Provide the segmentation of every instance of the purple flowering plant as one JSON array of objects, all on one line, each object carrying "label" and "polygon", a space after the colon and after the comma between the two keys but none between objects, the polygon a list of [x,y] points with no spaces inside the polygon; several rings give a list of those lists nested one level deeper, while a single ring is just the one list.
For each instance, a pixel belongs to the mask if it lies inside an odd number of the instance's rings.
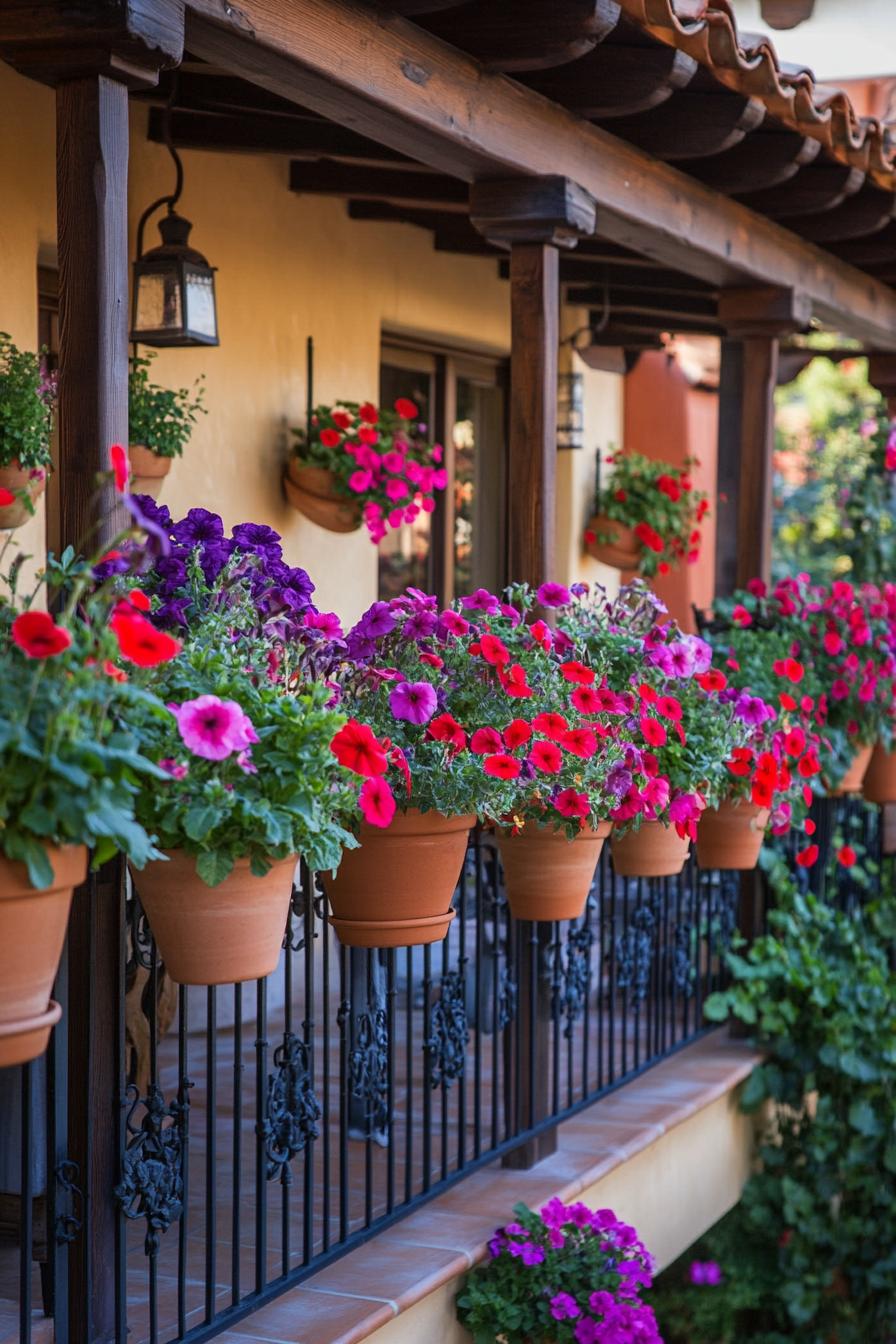
[{"label": "purple flowering plant", "polygon": [[497,1230],[488,1247],[488,1259],[470,1273],[457,1299],[457,1316],[476,1344],[556,1344],[663,1344],[654,1313],[640,1294],[652,1285],[653,1261],[634,1228],[621,1221],[610,1209],[592,1210],[583,1203],[565,1204],[555,1197],[538,1212],[521,1203],[514,1207],[514,1221]]}]

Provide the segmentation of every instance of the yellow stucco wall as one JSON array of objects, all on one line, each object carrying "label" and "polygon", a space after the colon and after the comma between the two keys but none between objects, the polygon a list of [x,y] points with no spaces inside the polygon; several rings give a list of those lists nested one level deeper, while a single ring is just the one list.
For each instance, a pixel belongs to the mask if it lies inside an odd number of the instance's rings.
[{"label": "yellow stucco wall", "polygon": [[[193,242],[216,267],[221,347],[160,351],[154,374],[163,384],[186,385],[205,372],[208,415],[202,418],[184,458],[174,463],[161,496],[176,514],[198,503],[220,512],[228,526],[246,518],[269,523],[282,533],[288,560],[306,566],[317,584],[319,605],[353,619],[376,595],[376,553],[363,532],[341,537],[318,528],[285,505],[279,479],[290,426],[301,422],[305,406],[305,340],[310,333],[316,345],[315,399],[377,397],[381,329],[387,327],[417,330],[458,343],[509,350],[509,291],[492,260],[435,252],[429,233],[411,226],[350,221],[342,201],[290,193],[286,158],[186,152],[183,212],[194,224]],[[55,239],[55,143],[53,94],[0,64],[0,172],[4,207],[0,214],[0,324],[19,344],[36,345],[35,271],[40,248],[52,250]],[[558,465],[558,578],[593,577],[596,566],[580,560],[582,518],[587,509],[593,444],[618,438],[621,410],[620,380],[610,375],[588,375],[588,453],[561,453]],[[133,103],[129,195],[132,229],[144,205],[172,187],[172,168],[165,149],[145,139],[146,107]],[[27,550],[39,552],[43,536],[42,510],[19,535]],[[146,245],[157,241],[151,224]]]}]

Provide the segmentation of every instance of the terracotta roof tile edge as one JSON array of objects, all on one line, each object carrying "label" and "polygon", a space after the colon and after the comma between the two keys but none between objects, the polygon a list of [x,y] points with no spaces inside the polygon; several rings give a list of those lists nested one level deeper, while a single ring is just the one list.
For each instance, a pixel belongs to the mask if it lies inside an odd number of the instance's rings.
[{"label": "terracotta roof tile edge", "polygon": [[783,65],[770,38],[740,32],[729,0],[704,0],[699,5],[690,0],[618,0],[625,15],[659,40],[676,47],[712,71],[716,77],[734,91],[763,102],[771,114],[801,134],[819,140],[831,155],[866,172],[875,184],[887,191],[896,190],[896,152],[885,127],[877,118],[859,117],[847,92],[819,83],[809,69]]}]

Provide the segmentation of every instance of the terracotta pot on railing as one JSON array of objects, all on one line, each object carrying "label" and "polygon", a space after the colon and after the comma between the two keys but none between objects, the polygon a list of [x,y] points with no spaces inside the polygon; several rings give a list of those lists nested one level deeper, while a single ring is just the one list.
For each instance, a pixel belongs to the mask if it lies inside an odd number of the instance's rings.
[{"label": "terracotta pot on railing", "polygon": [[500,830],[497,837],[510,911],[516,919],[550,921],[578,918],[583,912],[604,842],[611,832],[612,822],[600,822],[596,830],[585,828],[570,842],[564,832],[529,824],[518,834]]},{"label": "terracotta pot on railing", "polygon": [[23,468],[15,461],[8,465],[0,467],[0,488],[16,493],[18,497],[13,503],[0,506],[0,530],[11,530],[23,525],[33,516],[26,497],[30,497],[32,505],[45,489],[47,473],[45,468]]},{"label": "terracotta pot on railing", "polygon": [[330,921],[342,943],[348,946],[380,948],[421,945],[443,940],[455,913],[450,904],[463,867],[469,832],[475,821],[474,815],[448,816],[413,809],[397,814],[388,828],[361,825],[361,848],[345,851],[335,877],[323,873],[322,880],[332,911]]},{"label": "terracotta pot on railing", "polygon": [[652,878],[673,876],[681,872],[688,856],[690,844],[689,839],[680,837],[674,827],[655,821],[644,821],[637,831],[632,830],[621,835],[614,831],[611,841],[611,852],[615,871],[619,876]]},{"label": "terracotta pot on railing", "polygon": [[[621,570],[636,570],[641,562],[642,548],[632,529],[601,515],[594,515],[588,525],[588,529],[596,534],[597,540],[586,543],[586,550],[592,557],[605,564]],[[610,539],[605,541],[600,540],[602,535]]]},{"label": "terracotta pot on railing", "polygon": [[283,480],[285,494],[290,504],[310,520],[327,530],[339,533],[347,533],[357,530],[361,524],[361,509],[359,503],[339,493],[336,488],[334,474],[327,469],[315,466],[302,465],[295,457],[289,459]]},{"label": "terracotta pot on railing", "polygon": [[149,495],[153,498],[158,498],[165,478],[171,469],[172,458],[159,455],[143,445],[131,445],[127,448],[130,468],[130,488],[132,493]]},{"label": "terracotta pot on railing", "polygon": [[215,985],[264,978],[276,968],[280,957],[298,857],[294,856],[275,861],[264,878],[252,875],[249,858],[237,859],[230,875],[216,887],[210,887],[197,875],[194,857],[177,850],[167,852],[166,861],[155,861],[132,873],[134,885],[146,914],[161,958],[174,981],[190,985]]},{"label": "terracotta pot on railing", "polygon": [[45,847],[55,876],[50,887],[39,891],[31,886],[25,865],[0,856],[0,1068],[20,1064],[41,1055],[46,1048],[51,1030],[62,1014],[60,1006],[50,998],[65,939],[73,889],[86,879],[88,850],[83,846]]},{"label": "terracotta pot on railing", "polygon": [[727,799],[716,808],[705,808],[699,819],[696,847],[697,859],[702,869],[751,871],[757,866],[770,811],[744,800],[736,802]]},{"label": "terracotta pot on railing", "polygon": [[896,802],[896,750],[888,752],[879,741],[873,749],[871,758],[862,783],[862,792],[865,799],[869,802],[882,805]]},{"label": "terracotta pot on railing", "polygon": [[858,748],[847,770],[835,787],[829,787],[828,792],[830,796],[837,797],[861,791],[865,774],[871,760],[873,748],[869,745]]}]

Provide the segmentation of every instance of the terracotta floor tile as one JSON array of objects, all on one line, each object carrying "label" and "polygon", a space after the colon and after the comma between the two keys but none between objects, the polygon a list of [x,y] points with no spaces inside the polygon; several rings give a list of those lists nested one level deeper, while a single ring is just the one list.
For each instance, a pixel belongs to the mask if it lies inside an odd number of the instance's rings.
[{"label": "terracotta floor tile", "polygon": [[300,1286],[257,1311],[244,1321],[233,1325],[231,1332],[234,1340],[242,1342],[249,1340],[273,1341],[277,1344],[355,1344],[394,1317],[394,1312],[390,1305],[368,1299],[312,1291]]}]

